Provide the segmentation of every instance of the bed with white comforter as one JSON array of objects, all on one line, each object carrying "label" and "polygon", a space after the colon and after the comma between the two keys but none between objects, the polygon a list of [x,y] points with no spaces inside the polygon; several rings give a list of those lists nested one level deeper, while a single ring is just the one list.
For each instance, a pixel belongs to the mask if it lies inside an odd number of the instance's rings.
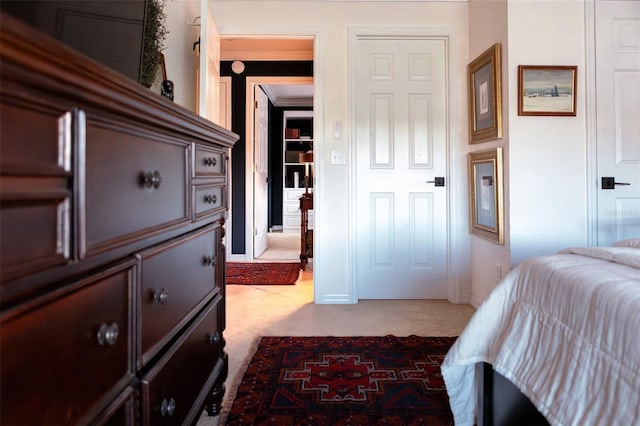
[{"label": "bed with white comforter", "polygon": [[456,425],[474,425],[476,409],[475,363],[489,362],[495,371],[506,377],[527,397],[552,425],[640,425],[640,239],[621,242],[614,247],[600,248],[577,248],[564,250],[555,255],[534,258],[523,262],[511,271],[479,308],[444,360],[442,369]]}]

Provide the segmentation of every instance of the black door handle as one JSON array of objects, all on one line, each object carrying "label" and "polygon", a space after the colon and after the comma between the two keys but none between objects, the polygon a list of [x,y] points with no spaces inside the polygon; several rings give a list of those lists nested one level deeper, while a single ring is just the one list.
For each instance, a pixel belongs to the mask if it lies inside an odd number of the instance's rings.
[{"label": "black door handle", "polygon": [[443,177],[435,177],[434,180],[430,181],[426,181],[426,183],[432,183],[437,187],[441,187],[445,186],[445,178]]},{"label": "black door handle", "polygon": [[615,185],[628,186],[632,185],[629,183],[617,182],[615,181],[615,177],[602,177],[601,180],[601,189],[615,189]]}]

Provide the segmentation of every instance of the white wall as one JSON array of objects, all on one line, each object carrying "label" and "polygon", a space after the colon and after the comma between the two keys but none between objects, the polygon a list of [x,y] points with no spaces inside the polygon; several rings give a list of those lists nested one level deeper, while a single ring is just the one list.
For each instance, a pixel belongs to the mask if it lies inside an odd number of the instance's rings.
[{"label": "white wall", "polygon": [[200,0],[172,0],[165,2],[164,12],[167,17],[166,22],[168,33],[165,43],[164,55],[168,79],[174,81],[174,102],[194,112],[196,111],[196,70],[200,60],[192,48],[200,33],[200,26],[187,26],[187,22],[192,23],[196,17],[200,16]]},{"label": "white wall", "polygon": [[[299,1],[247,1],[217,0],[210,3],[222,35],[312,35],[316,37],[316,96],[315,115],[317,122],[316,166],[318,214],[314,268],[315,298],[317,302],[344,301],[349,294],[348,204],[350,195],[348,191],[349,168],[329,164],[330,149],[340,149],[349,154],[348,26],[424,27],[449,28],[455,32],[452,61],[455,70],[452,85],[454,103],[452,160],[457,169],[453,177],[451,204],[467,216],[466,152],[502,146],[505,152],[505,245],[501,246],[475,237],[468,238],[468,225],[454,230],[453,252],[463,260],[470,250],[471,259],[457,266],[463,289],[461,300],[468,296],[469,285],[473,304],[480,304],[495,286],[497,277],[496,264],[502,264],[503,274],[527,257],[552,253],[564,247],[587,244],[585,85],[585,5],[583,0],[472,0],[468,2],[306,2],[302,8]],[[496,41],[503,44],[503,140],[468,145],[466,65]],[[517,68],[518,64],[541,65],[578,65],[578,100],[576,117],[534,117],[517,115]],[[176,102],[195,111],[195,69],[197,58],[191,48],[200,27],[187,27],[185,22],[199,15],[199,0],[173,0],[166,3],[170,35],[165,52],[169,77],[176,83]],[[331,123],[335,120],[343,121],[343,138],[337,141],[322,135],[331,135]]]},{"label": "white wall", "polygon": [[[500,141],[473,146],[472,150],[503,146],[505,156],[505,243],[502,247],[475,237],[471,239],[472,304],[476,306],[484,300],[495,286],[498,277],[497,264],[502,265],[502,275],[528,257],[553,253],[564,247],[587,244],[586,202],[586,136],[584,79],[585,61],[585,29],[584,2],[580,0],[470,0],[469,11],[470,61],[495,41],[501,41],[502,47],[504,138]],[[576,117],[538,117],[517,115],[517,65],[578,65],[578,97]]]},{"label": "white wall", "polygon": [[[538,0],[509,0],[508,11],[509,102],[511,106],[509,113],[510,209],[510,236],[511,262],[513,266],[528,257],[553,253],[568,246],[587,245],[586,131],[585,98],[585,5],[583,1],[573,0],[542,1]],[[577,117],[517,116],[517,65],[578,65]]]},{"label": "white wall", "polygon": [[[316,88],[314,111],[316,127],[314,150],[316,166],[315,205],[316,210],[314,268],[315,302],[320,303],[348,303],[352,292],[350,285],[348,227],[349,209],[349,165],[330,165],[330,149],[340,149],[349,155],[350,118],[348,76],[348,27],[353,26],[413,27],[445,28],[453,34],[451,64],[455,71],[451,83],[454,114],[451,118],[455,130],[450,137],[456,147],[466,151],[466,76],[465,71],[467,56],[467,4],[463,2],[377,2],[373,3],[322,1],[305,2],[295,1],[213,1],[211,5],[221,35],[315,35],[315,52],[314,73]],[[453,203],[459,202],[458,194],[466,201],[466,183],[454,174]],[[336,141],[331,138],[331,126],[334,119],[343,122],[342,138]],[[464,180],[466,164],[464,155],[453,155]],[[465,270],[465,265],[455,265],[457,269]],[[454,251],[464,249],[454,244]],[[467,238],[464,230],[460,234]]]},{"label": "white wall", "polygon": [[501,51],[503,137],[499,140],[470,145],[470,151],[478,151],[498,147],[503,147],[504,169],[504,202],[505,210],[504,225],[505,229],[504,238],[504,246],[475,236],[471,236],[471,304],[477,307],[489,294],[501,277],[508,272],[510,261],[510,245],[509,226],[510,220],[509,207],[509,142],[510,138],[509,129],[509,112],[510,106],[508,76],[509,48],[509,41],[507,37],[507,0],[471,0],[469,4],[469,51],[468,62],[472,61],[495,43],[500,43],[502,47]]}]

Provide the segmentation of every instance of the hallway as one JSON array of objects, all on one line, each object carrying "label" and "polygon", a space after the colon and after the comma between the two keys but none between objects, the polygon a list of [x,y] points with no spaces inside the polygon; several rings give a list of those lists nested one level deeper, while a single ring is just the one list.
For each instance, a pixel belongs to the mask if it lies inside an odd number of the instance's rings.
[{"label": "hallway", "polygon": [[267,235],[267,250],[260,255],[256,260],[259,261],[298,261],[300,252],[300,234],[295,232],[269,232]]}]

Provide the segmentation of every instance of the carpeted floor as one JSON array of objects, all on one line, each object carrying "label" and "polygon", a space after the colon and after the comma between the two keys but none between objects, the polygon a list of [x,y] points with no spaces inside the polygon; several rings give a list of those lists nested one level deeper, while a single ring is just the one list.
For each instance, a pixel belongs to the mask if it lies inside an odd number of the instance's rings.
[{"label": "carpeted floor", "polygon": [[291,263],[269,262],[227,262],[226,267],[226,284],[256,285],[294,285],[298,278],[300,273],[300,262]]},{"label": "carpeted floor", "polygon": [[265,337],[261,339],[238,387],[235,399],[228,413],[224,413],[219,424],[238,425],[334,425],[338,424],[365,425],[383,424],[388,425],[446,425],[453,424],[446,391],[440,371],[440,364],[456,337],[385,336],[381,337]]}]

